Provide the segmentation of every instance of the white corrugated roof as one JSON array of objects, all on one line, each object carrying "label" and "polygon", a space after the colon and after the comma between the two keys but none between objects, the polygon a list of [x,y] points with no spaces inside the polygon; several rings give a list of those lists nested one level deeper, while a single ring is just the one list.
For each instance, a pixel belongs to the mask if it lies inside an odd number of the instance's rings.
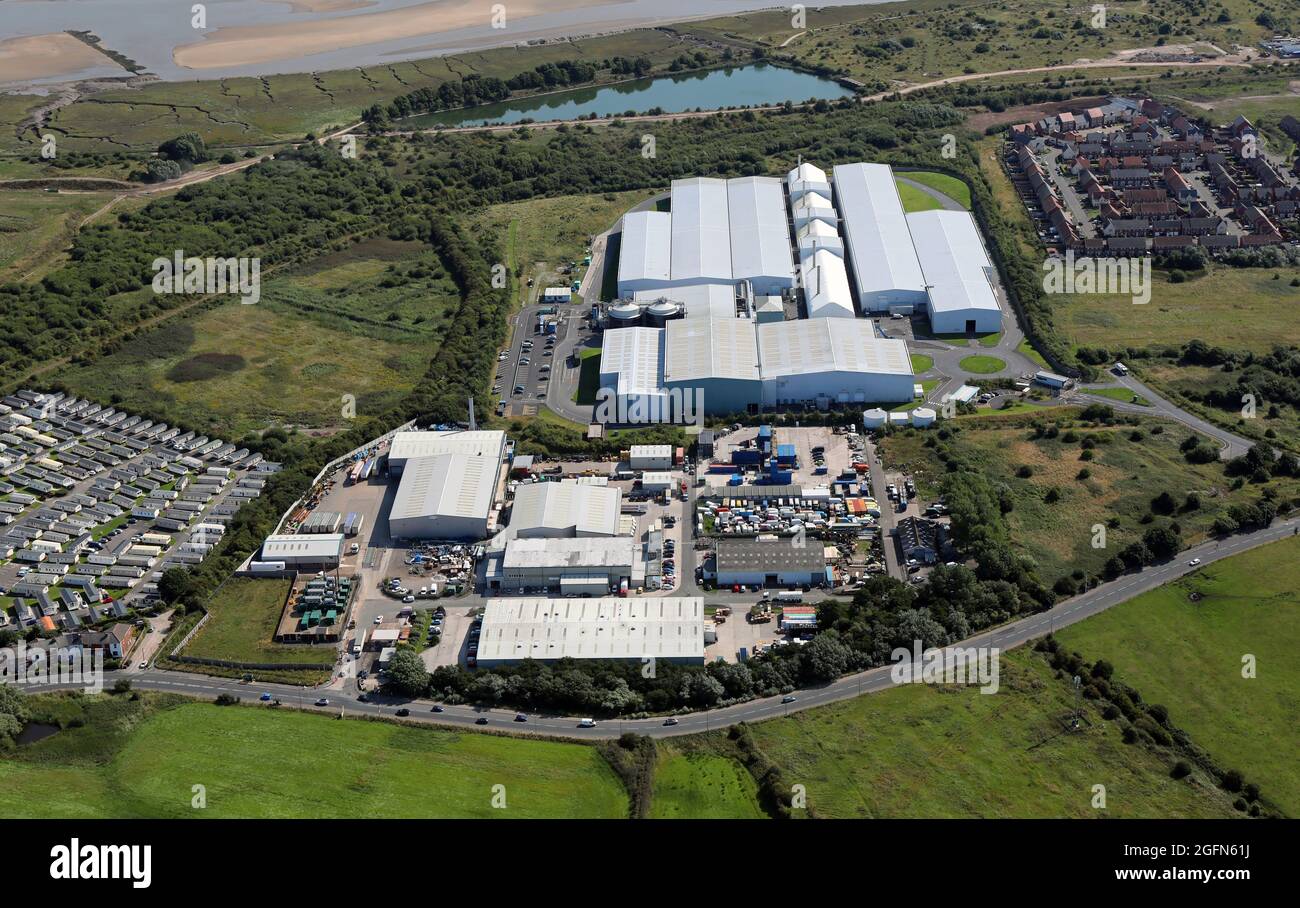
[{"label": "white corrugated roof", "polygon": [[912,374],[910,359],[905,342],[899,339],[876,338],[872,321],[868,319],[846,319],[814,318],[762,324],[756,329],[764,379],[821,372],[866,372],[884,374]]},{"label": "white corrugated roof", "polygon": [[704,661],[704,605],[701,597],[626,598],[604,597],[587,599],[575,598],[552,599],[534,598],[488,600],[478,647],[478,661],[573,658],[578,659],[641,659],[647,657]]},{"label": "white corrugated roof", "polygon": [[982,243],[976,223],[968,211],[931,210],[907,215],[926,282],[930,285],[930,311],[952,311],[977,309],[998,311],[999,307],[991,282],[992,264]]},{"label": "white corrugated roof", "polygon": [[624,215],[619,249],[618,282],[623,282],[649,279],[667,281],[670,276],[672,216],[668,212],[648,211],[634,211]]},{"label": "white corrugated roof", "polygon": [[892,290],[924,292],[925,281],[908,228],[907,219],[889,165],[856,163],[834,166],[833,173],[835,196],[847,241],[859,295]]},{"label": "white corrugated roof", "polygon": [[700,279],[727,281],[732,280],[727,184],[725,180],[712,178],[694,178],[673,181],[671,185],[671,278],[675,281]]},{"label": "white corrugated roof", "polygon": [[645,327],[609,329],[603,332],[600,370],[603,375],[618,373],[617,393],[624,394],[654,392],[659,389],[659,380],[662,369],[662,349],[663,333],[661,329]]},{"label": "white corrugated roof", "polygon": [[693,381],[699,379],[717,378],[757,380],[759,376],[753,322],[747,319],[727,318],[700,318],[669,321],[665,329],[665,349],[663,378],[665,382]]},{"label": "white corrugated roof", "polygon": [[409,459],[402,473],[399,487],[390,512],[390,519],[426,517],[445,517],[486,518],[490,513],[496,486],[498,462],[496,458],[461,454],[447,454]]},{"label": "white corrugated roof", "polygon": [[827,250],[819,249],[802,259],[802,277],[809,318],[852,318],[856,316],[847,272],[842,258]]},{"label": "white corrugated roof", "polygon": [[326,560],[339,557],[341,553],[344,539],[343,534],[304,534],[302,535],[273,535],[265,538],[262,548],[262,560],[266,561],[303,559],[316,560]]},{"label": "white corrugated roof", "polygon": [[540,529],[611,536],[616,534],[621,505],[621,492],[618,487],[548,482],[520,484],[516,490],[510,521],[510,529],[516,532]]},{"label": "white corrugated roof", "polygon": [[505,432],[497,430],[485,430],[469,431],[451,430],[447,431],[419,431],[399,432],[393,438],[389,453],[389,462],[402,462],[411,458],[450,454],[484,455],[495,458],[500,456],[504,449]]},{"label": "white corrugated roof", "polygon": [[806,182],[827,182],[827,175],[823,170],[807,162],[803,162],[787,173],[787,181],[793,183],[801,181]]},{"label": "white corrugated roof", "polygon": [[817,218],[832,223],[837,222],[839,218],[838,213],[829,199],[817,192],[807,192],[793,204],[792,209],[795,218]]},{"label": "white corrugated roof", "polygon": [[763,277],[793,279],[793,270],[783,188],[780,181],[774,178],[747,177],[728,180],[727,186],[732,275],[736,280]]}]

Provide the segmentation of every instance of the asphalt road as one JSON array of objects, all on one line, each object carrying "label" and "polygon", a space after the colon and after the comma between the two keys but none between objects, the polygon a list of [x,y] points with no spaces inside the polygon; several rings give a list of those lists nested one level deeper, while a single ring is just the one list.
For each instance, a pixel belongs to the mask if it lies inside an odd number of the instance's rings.
[{"label": "asphalt road", "polygon": [[[751,701],[726,708],[681,715],[674,726],[665,726],[663,718],[636,720],[602,720],[593,728],[579,728],[579,717],[529,715],[527,722],[514,722],[514,709],[481,709],[471,706],[446,706],[441,714],[433,712],[433,702],[371,695],[368,702],[360,702],[352,692],[324,691],[276,684],[248,683],[194,674],[153,670],[106,673],[105,686],[110,687],[119,676],[130,680],[136,688],[177,693],[208,700],[226,692],[256,703],[264,692],[281,701],[282,706],[335,715],[393,716],[398,708],[410,709],[408,721],[457,727],[475,726],[480,717],[487,719],[486,728],[532,734],[597,740],[614,737],[629,731],[658,738],[720,729],[738,723],[764,720],[896,686],[889,665],[846,677],[825,686],[795,692],[796,702],[783,704],[780,696]],[[1148,568],[1137,574],[1127,575],[1057,604],[1051,609],[979,634],[953,646],[1012,648],[1085,619],[1198,569],[1189,566],[1187,561],[1198,557],[1204,565],[1295,534],[1300,527],[1299,518],[1277,523],[1268,529],[1205,543],[1181,553],[1175,560]],[[330,698],[327,706],[314,705],[320,695]]]}]

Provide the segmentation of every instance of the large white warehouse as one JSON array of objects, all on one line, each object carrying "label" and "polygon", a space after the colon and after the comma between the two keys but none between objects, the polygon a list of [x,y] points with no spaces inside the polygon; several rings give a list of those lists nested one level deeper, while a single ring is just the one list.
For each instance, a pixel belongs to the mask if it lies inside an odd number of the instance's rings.
[{"label": "large white warehouse", "polygon": [[863,319],[848,320],[820,318],[761,325],[757,332],[762,374],[762,405],[770,407],[804,403],[901,402],[913,399],[915,381],[905,341],[875,337],[872,321]]},{"label": "large white warehouse", "polygon": [[733,280],[730,249],[731,243],[727,180],[712,178],[693,178],[673,181],[671,185],[671,275],[673,283],[680,285],[695,283]]},{"label": "large white warehouse", "polygon": [[[606,330],[604,337],[605,349],[617,355],[602,357],[602,387],[611,398],[628,395],[627,406],[632,407],[632,399],[655,400],[663,409],[663,421],[670,421],[689,391],[699,389],[698,405],[708,414],[755,411],[761,406],[849,401],[864,402],[903,402],[913,399],[914,377],[904,340],[876,338],[872,322],[864,319],[818,318],[757,324],[750,319],[677,319],[662,329],[635,328]],[[658,335],[657,343],[644,342],[663,355],[638,357],[621,355],[634,340],[618,336],[630,332],[652,332]]]},{"label": "large white warehouse", "polygon": [[936,333],[995,333],[1001,330],[1001,311],[994,288],[994,267],[987,253],[972,215],[964,211],[933,210],[909,214],[907,218],[925,278],[929,285],[928,310],[932,331]]},{"label": "large white warehouse", "polygon": [[651,211],[635,211],[624,214],[619,245],[618,280],[618,292],[621,298],[639,291],[660,289],[671,285],[670,261],[671,257],[671,215],[665,212]]},{"label": "large white warehouse", "polygon": [[399,476],[409,459],[446,454],[462,454],[492,458],[499,464],[504,458],[506,437],[504,431],[494,430],[464,431],[451,430],[447,431],[415,431],[399,432],[393,437],[388,457],[388,471],[391,476]]},{"label": "large white warehouse", "polygon": [[396,539],[480,540],[487,537],[497,486],[500,460],[490,456],[462,454],[443,454],[408,459],[402,472],[399,486],[389,514],[389,534]]},{"label": "large white warehouse", "polygon": [[550,661],[566,658],[579,659],[657,660],[685,664],[704,664],[704,606],[702,597],[617,598],[563,599],[532,598],[495,600],[486,603],[476,663],[483,667],[515,664],[527,659]]},{"label": "large white warehouse", "polygon": [[621,491],[618,487],[549,482],[521,484],[517,487],[510,519],[510,529],[517,538],[561,538],[606,537],[616,535],[621,507]]},{"label": "large white warehouse", "polygon": [[926,284],[908,228],[908,223],[890,166],[882,164],[853,163],[833,167],[834,199],[841,218],[852,272],[863,313],[885,312],[894,307],[923,307],[926,303]]},{"label": "large white warehouse", "polygon": [[727,185],[732,271],[734,280],[748,280],[755,295],[778,295],[794,285],[794,272],[783,184],[777,178],[747,177],[729,180]]}]

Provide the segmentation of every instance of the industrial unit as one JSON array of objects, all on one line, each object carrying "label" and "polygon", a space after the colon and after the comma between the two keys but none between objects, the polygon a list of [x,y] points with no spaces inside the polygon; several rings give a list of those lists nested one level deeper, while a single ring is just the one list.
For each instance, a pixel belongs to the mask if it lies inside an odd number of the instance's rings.
[{"label": "industrial unit", "polygon": [[604,595],[621,587],[633,589],[643,586],[645,571],[641,543],[629,536],[604,538],[516,538],[508,540],[503,548],[489,552],[485,561],[485,589],[496,592],[519,592],[531,590],[557,591],[567,595]]},{"label": "industrial unit", "polygon": [[936,333],[995,333],[1001,330],[1001,312],[994,288],[994,267],[986,251],[973,217],[965,211],[933,210],[908,214],[907,219],[928,287],[927,308],[932,331]]},{"label": "industrial unit", "polygon": [[510,531],[518,538],[562,538],[607,537],[616,535],[621,505],[621,491],[618,487],[561,482],[524,483],[517,487],[510,519]]},{"label": "industrial unit", "polygon": [[479,540],[489,535],[489,523],[494,501],[501,461],[492,456],[461,454],[444,454],[432,456],[408,458],[401,473],[399,487],[389,515],[389,533],[395,539]]},{"label": "industrial unit", "polygon": [[624,598],[608,597],[588,599],[559,599],[531,598],[490,601],[485,608],[476,664],[483,668],[520,663],[526,659],[544,660],[577,659],[660,660],[673,663],[702,665],[704,661],[704,603],[700,597]]},{"label": "industrial unit", "polygon": [[926,304],[926,283],[908,227],[907,221],[891,168],[883,164],[855,163],[835,166],[832,171],[835,204],[842,220],[843,233],[859,300],[863,313],[906,311]]},{"label": "industrial unit", "polygon": [[791,537],[778,538],[748,537],[744,538],[722,538],[718,540],[713,573],[720,588],[738,585],[758,587],[787,587],[820,586],[826,582],[826,561],[822,545],[814,539],[802,546],[795,545]]},{"label": "industrial unit", "polygon": [[399,476],[409,459],[447,454],[461,454],[494,458],[499,463],[504,459],[506,439],[505,432],[497,430],[483,430],[473,431],[452,430],[448,431],[413,431],[399,432],[394,435],[388,455],[388,471],[391,476]]},{"label": "industrial unit", "polygon": [[341,558],[345,537],[341,534],[315,534],[311,535],[273,535],[266,537],[263,543],[260,562],[282,563],[285,568],[300,571],[336,568]]}]

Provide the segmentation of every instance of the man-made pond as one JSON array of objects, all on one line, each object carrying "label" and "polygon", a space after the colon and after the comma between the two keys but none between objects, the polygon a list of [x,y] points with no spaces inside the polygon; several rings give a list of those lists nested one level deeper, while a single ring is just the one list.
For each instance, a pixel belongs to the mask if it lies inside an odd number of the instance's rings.
[{"label": "man-made pond", "polygon": [[26,725],[16,739],[16,743],[20,745],[30,744],[51,736],[60,731],[60,727],[57,725],[32,722]]},{"label": "man-made pond", "polygon": [[669,114],[701,108],[711,109],[805,101],[811,98],[832,100],[853,95],[851,91],[835,81],[775,65],[758,64],[635,80],[605,86],[586,88],[512,100],[470,108],[426,114],[401,120],[398,128],[425,128],[437,126],[475,126],[490,123],[517,123],[528,118],[537,121],[574,119],[593,114],[599,116],[641,113],[657,108]]}]

